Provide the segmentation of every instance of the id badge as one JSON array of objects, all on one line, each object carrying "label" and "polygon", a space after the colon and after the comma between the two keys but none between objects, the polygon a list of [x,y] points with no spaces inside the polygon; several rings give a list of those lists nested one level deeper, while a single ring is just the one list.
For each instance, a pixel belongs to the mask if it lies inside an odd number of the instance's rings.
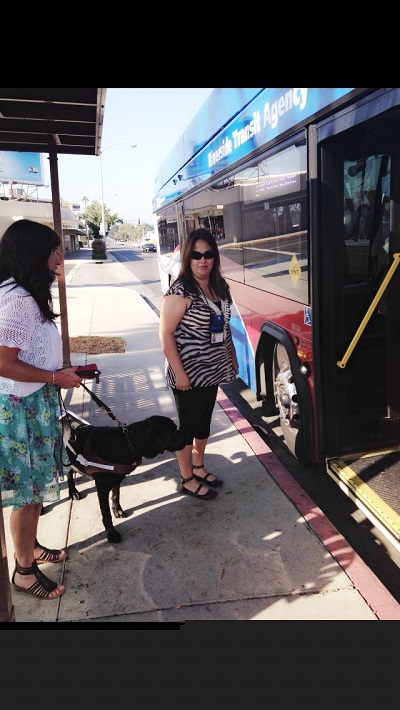
[{"label": "id badge", "polygon": [[224,317],[222,313],[218,314],[215,313],[211,315],[210,322],[210,341],[212,345],[222,343],[224,342]]},{"label": "id badge", "polygon": [[220,332],[211,332],[211,344],[216,344],[225,342],[224,341],[224,332],[222,331]]}]

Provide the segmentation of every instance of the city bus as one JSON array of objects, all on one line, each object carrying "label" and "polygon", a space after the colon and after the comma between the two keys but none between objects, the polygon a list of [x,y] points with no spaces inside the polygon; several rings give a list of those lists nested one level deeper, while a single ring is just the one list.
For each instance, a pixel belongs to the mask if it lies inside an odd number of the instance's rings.
[{"label": "city bus", "polygon": [[239,362],[239,377],[256,395],[265,417],[277,415],[287,448],[303,465],[313,465],[329,474],[384,532],[397,544],[400,539],[400,272],[400,107],[400,88],[215,88],[160,167],[156,177],[153,208],[160,276],[164,293],[179,272],[179,250],[191,228],[204,226],[213,233],[220,253],[223,274],[230,286],[233,302],[231,326]]}]

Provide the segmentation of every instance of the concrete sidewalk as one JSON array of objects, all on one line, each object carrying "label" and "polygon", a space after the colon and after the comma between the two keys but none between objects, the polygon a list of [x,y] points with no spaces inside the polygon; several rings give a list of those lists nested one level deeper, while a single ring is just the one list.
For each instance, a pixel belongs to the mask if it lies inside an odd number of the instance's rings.
[{"label": "concrete sidewalk", "polygon": [[[105,536],[94,481],[78,473],[76,482],[83,499],[69,501],[66,480],[62,485],[62,500],[47,508],[39,523],[39,539],[49,547],[68,547],[68,559],[60,565],[42,565],[43,572],[65,584],[66,592],[56,601],[43,602],[31,596],[12,591],[16,622],[57,622],[63,624],[149,622],[185,622],[193,620],[357,620],[400,619],[400,607],[349,546],[220,390],[206,456],[208,467],[225,481],[214,501],[200,501],[184,495],[179,491],[179,468],[174,454],[166,453],[144,463],[123,480],[120,501],[127,518],[113,521],[123,539],[120,544],[110,544]],[[88,249],[88,259],[68,257],[67,296],[69,335],[118,335],[126,341],[125,353],[92,355],[71,354],[72,364],[96,363],[101,372],[100,383],[86,382],[121,422],[130,423],[159,413],[177,420],[172,393],[165,387],[164,358],[158,339],[158,318],[145,300],[150,291],[121,264],[110,258],[104,263],[93,262]],[[81,387],[65,394],[66,407],[94,425],[117,426]],[[4,509],[9,572],[13,570],[13,550],[9,532],[9,509]]]}]

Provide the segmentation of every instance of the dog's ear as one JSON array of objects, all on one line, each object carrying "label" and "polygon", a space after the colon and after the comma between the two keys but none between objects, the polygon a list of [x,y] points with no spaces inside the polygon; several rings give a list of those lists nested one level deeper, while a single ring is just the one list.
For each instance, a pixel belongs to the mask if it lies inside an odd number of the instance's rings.
[{"label": "dog's ear", "polygon": [[157,415],[154,415],[146,419],[132,424],[128,426],[129,435],[135,447],[144,458],[152,458],[167,451],[175,452],[174,451],[183,449],[186,444],[183,435],[179,432],[175,423],[171,418]]},{"label": "dog's ear", "polygon": [[158,453],[162,453],[166,451],[174,452],[178,450],[182,450],[186,445],[186,440],[184,434],[179,431],[175,423],[170,418],[162,418],[165,420],[156,422],[152,425],[153,432],[152,437],[152,441],[155,440],[159,449]]},{"label": "dog's ear", "polygon": [[132,423],[128,427],[128,434],[131,444],[140,457],[152,458],[159,454],[158,445],[152,434],[153,426],[152,422],[153,416],[144,420]]}]

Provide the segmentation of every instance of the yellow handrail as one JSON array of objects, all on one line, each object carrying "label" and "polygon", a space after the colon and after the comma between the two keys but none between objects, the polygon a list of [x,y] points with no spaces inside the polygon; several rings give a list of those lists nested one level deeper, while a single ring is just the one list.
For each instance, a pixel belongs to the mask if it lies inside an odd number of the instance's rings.
[{"label": "yellow handrail", "polygon": [[394,261],[382,282],[360,325],[355,334],[343,358],[337,362],[337,366],[344,369],[366,326],[393,275],[400,261],[400,253],[394,253],[393,256]]}]

